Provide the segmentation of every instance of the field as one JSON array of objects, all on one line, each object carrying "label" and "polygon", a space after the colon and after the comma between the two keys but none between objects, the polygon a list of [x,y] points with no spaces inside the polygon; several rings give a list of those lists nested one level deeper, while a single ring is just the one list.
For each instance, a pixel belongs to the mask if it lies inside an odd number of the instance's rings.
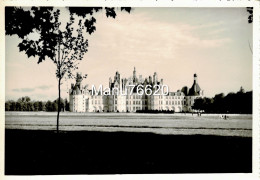
[{"label": "field", "polygon": [[[158,134],[183,134],[189,135],[194,134],[211,135],[234,136],[252,137],[252,115],[229,115],[228,120],[219,119],[219,115],[208,115],[204,114],[199,117],[195,114],[194,115],[188,114],[145,114],[111,113],[88,113],[84,114],[76,113],[61,113],[60,122],[60,130],[67,131],[80,131],[84,130],[91,131],[101,131],[114,132],[118,131],[131,132],[150,132]],[[6,112],[6,129],[50,130],[56,130],[56,113],[36,112]]]},{"label": "field", "polygon": [[111,114],[93,113],[85,114],[61,113],[60,124],[61,131],[58,135],[55,131],[56,127],[56,113],[35,112],[6,112],[5,145],[5,175],[45,175],[68,174],[155,174],[190,173],[248,173],[252,172],[252,115],[230,115],[228,120],[219,119],[219,115],[207,115],[203,114],[201,117],[189,114],[152,114]]}]

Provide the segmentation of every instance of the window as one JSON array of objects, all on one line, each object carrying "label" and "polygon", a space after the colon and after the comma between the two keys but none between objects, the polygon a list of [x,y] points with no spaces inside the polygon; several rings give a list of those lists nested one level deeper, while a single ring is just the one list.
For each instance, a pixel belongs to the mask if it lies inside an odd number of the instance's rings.
[{"label": "window", "polygon": [[166,101],[166,105],[168,105],[168,101]]},{"label": "window", "polygon": [[135,101],[133,101],[134,106],[135,105]]},{"label": "window", "polygon": [[115,104],[117,104],[117,100],[115,100]]}]

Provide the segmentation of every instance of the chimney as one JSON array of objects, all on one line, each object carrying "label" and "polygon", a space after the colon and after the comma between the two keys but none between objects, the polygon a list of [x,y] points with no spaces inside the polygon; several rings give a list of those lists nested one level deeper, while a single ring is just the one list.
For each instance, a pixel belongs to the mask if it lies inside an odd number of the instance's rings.
[{"label": "chimney", "polygon": [[150,85],[152,82],[152,78],[153,77],[149,76],[149,81]]},{"label": "chimney", "polygon": [[163,79],[161,79],[161,85],[163,85]]}]

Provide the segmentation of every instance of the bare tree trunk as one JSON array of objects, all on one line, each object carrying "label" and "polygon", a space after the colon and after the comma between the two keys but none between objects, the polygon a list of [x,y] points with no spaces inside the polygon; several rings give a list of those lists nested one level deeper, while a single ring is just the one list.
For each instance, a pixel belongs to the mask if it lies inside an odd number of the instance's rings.
[{"label": "bare tree trunk", "polygon": [[61,110],[60,105],[61,91],[61,87],[60,89],[61,84],[61,80],[59,77],[58,84],[58,92],[59,96],[58,101],[58,106],[57,121],[57,133],[59,133],[59,120],[60,108]]}]

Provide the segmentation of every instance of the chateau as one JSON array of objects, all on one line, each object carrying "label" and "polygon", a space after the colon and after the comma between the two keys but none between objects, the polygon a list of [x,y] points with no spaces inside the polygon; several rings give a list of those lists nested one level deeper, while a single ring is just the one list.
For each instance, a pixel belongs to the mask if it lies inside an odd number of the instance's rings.
[{"label": "chateau", "polygon": [[[114,79],[109,78],[109,88],[106,89],[107,92],[118,92],[113,94],[107,94],[102,90],[93,92],[93,87],[91,90],[87,89],[87,86],[83,86],[81,83],[83,79],[80,73],[77,73],[76,84],[71,84],[71,88],[69,91],[70,111],[75,112],[135,112],[138,110],[172,110],[175,112],[191,112],[193,104],[195,99],[199,97],[203,97],[203,92],[199,86],[197,80],[197,76],[198,75],[194,74],[194,80],[193,84],[191,88],[184,87],[176,92],[168,92],[168,87],[163,84],[163,79],[159,80],[156,71],[153,76],[143,79],[141,75],[138,78],[136,74],[136,70],[134,67],[133,75],[127,79],[125,78],[121,78],[119,72],[116,72]],[[165,90],[167,92],[162,92]],[[144,87],[148,87],[147,89]]]}]

